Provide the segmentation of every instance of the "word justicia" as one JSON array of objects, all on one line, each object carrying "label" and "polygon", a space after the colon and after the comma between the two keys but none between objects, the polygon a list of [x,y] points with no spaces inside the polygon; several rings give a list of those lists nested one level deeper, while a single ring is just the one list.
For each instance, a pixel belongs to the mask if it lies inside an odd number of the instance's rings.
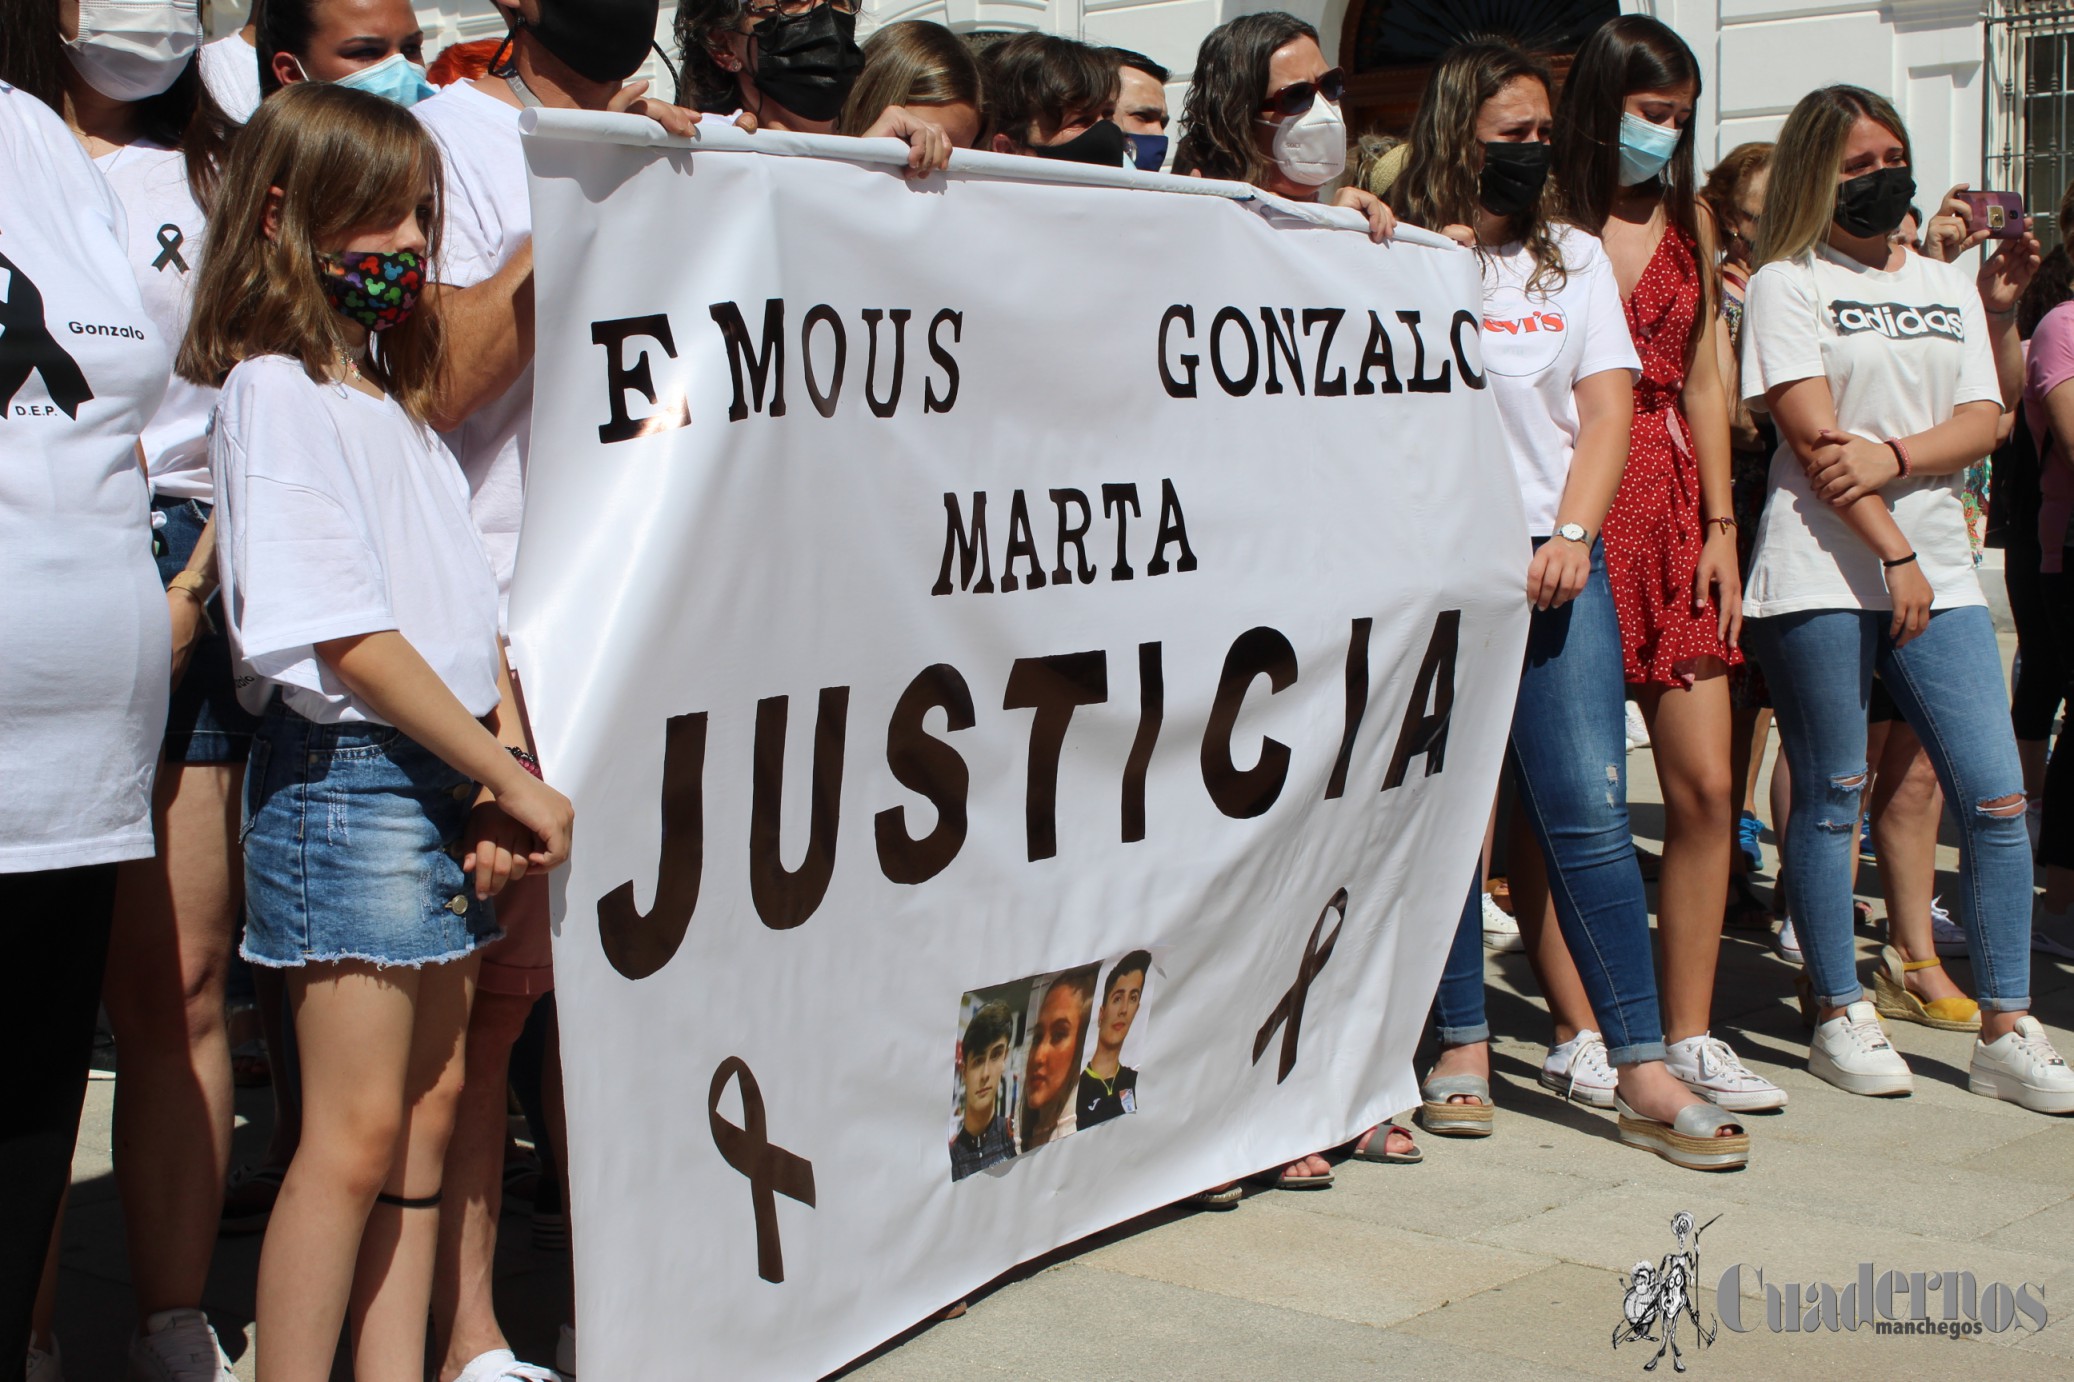
[{"label": "word justicia", "polygon": [[[1763,1268],[1751,1268],[1764,1300],[1764,1325],[1773,1333],[1853,1330],[1870,1324],[1880,1333],[1999,1334],[2014,1328],[2042,1331],[2049,1322],[2041,1287],[2035,1284],[1980,1283],[1971,1271],[1878,1271],[1872,1262],[1859,1263],[1855,1280],[1841,1287],[1826,1282],[1777,1284],[1767,1281]],[[1716,1289],[1716,1309],[1723,1324],[1734,1333],[1752,1332],[1758,1323],[1744,1316],[1749,1304],[1742,1293],[1744,1264],[1737,1263],[1724,1270]]]}]

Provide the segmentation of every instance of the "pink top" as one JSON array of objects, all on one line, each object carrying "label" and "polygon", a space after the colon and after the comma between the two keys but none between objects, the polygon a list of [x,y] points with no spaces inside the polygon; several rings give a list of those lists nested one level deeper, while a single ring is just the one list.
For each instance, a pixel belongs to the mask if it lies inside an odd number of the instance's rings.
[{"label": "pink top", "polygon": [[[2035,440],[2045,438],[2049,422],[2044,399],[2058,386],[2074,378],[2074,301],[2056,307],[2043,318],[2028,344],[2024,397],[2025,419]],[[2070,519],[2074,519],[2074,461],[2069,461],[2069,438],[2055,435],[2040,456],[2040,491],[2039,538],[2042,550],[2041,571],[2060,573],[2062,550],[2069,538]]]}]

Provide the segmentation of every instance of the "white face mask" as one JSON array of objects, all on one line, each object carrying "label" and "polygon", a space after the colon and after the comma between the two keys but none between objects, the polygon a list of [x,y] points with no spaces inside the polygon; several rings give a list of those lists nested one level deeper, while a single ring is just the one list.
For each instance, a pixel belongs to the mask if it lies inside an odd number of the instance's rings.
[{"label": "white face mask", "polygon": [[165,93],[191,61],[201,39],[198,6],[190,0],[79,0],[78,38],[66,42],[67,55],[82,78],[99,94],[116,101],[140,101]]},{"label": "white face mask", "polygon": [[1338,106],[1321,95],[1315,98],[1309,110],[1300,115],[1273,122],[1272,152],[1279,170],[1292,182],[1309,187],[1320,186],[1338,176],[1345,168],[1346,130]]}]

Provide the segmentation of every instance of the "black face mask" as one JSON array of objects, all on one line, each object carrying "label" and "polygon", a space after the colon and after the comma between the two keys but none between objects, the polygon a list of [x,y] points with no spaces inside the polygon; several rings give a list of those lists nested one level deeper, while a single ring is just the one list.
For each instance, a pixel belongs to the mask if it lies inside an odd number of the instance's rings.
[{"label": "black face mask", "polygon": [[758,90],[804,119],[818,122],[836,120],[863,64],[863,55],[854,38],[857,16],[824,3],[799,16],[775,15],[761,22],[754,31],[758,49],[755,79]]},{"label": "black face mask", "polygon": [[1038,157],[1116,168],[1123,166],[1127,138],[1114,120],[1098,120],[1081,134],[1063,143],[1049,146],[1028,145],[1027,152]]},{"label": "black face mask", "polygon": [[1901,166],[1884,168],[1845,181],[1839,186],[1834,222],[1848,234],[1867,239],[1890,234],[1899,226],[1914,199],[1916,188],[1910,168]]},{"label": "black face mask", "polygon": [[600,83],[622,82],[640,68],[653,45],[659,0],[548,0],[541,0],[541,18],[536,22],[525,21],[515,10],[508,10],[514,29],[526,28],[548,52],[585,79]]},{"label": "black face mask", "polygon": [[1479,178],[1478,201],[1482,209],[1497,217],[1513,218],[1539,204],[1551,166],[1552,150],[1549,144],[1537,142],[1493,142],[1484,144],[1484,164]]}]

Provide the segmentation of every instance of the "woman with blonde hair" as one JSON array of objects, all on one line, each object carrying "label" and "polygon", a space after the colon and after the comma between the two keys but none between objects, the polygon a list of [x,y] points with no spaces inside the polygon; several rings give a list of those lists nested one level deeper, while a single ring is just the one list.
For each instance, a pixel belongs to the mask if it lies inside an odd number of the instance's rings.
[{"label": "woman with blonde hair", "polygon": [[1778,137],[1746,310],[1742,392],[1771,415],[1781,437],[1748,585],[1749,636],[1772,691],[1794,780],[1786,887],[1806,960],[1802,999],[1816,1022],[1808,1067],[1819,1079],[1864,1096],[1909,1094],[1913,1075],[1886,1039],[1856,976],[1850,869],[1867,766],[1867,713],[1874,668],[1929,754],[1958,830],[1968,946],[1982,1011],[1968,1076],[1971,1091],[2042,1112],[2074,1113],[2074,1078],[2029,1010],[2031,878],[2022,773],[2008,716],[1992,624],[1972,561],[1959,490],[1963,471],[1993,450],[2003,402],[1981,297],[1962,271],[1891,242],[1914,194],[1909,137],[1891,104],[1871,91],[1840,84],[1810,93],[1797,104]]},{"label": "woman with blonde hair", "polygon": [[[1596,238],[1552,217],[1550,80],[1545,64],[1509,44],[1479,41],[1454,48],[1438,63],[1414,121],[1409,160],[1393,191],[1406,222],[1449,233],[1473,248],[1483,275],[1481,352],[1533,543],[1524,594],[1533,608],[1507,753],[1532,838],[1512,854],[1516,878],[1529,861],[1547,869],[1562,939],[1541,934],[1539,900],[1521,891],[1523,931],[1558,1018],[1572,1027],[1563,1074],[1573,1085],[1587,1076],[1587,1051],[1597,1051],[1621,1140],[1689,1169],[1727,1169],[1747,1163],[1749,1137],[1733,1115],[1694,1096],[1668,1070],[1650,950],[1647,900],[1633,848],[1625,796],[1620,634],[1599,535],[1628,459],[1637,354],[1626,329],[1611,265]],[[1441,1054],[1422,1089],[1422,1121],[1432,1133],[1479,1136],[1492,1130],[1489,1036],[1484,1004],[1479,887],[1471,886],[1433,1008]]]},{"label": "woman with blonde hair", "polygon": [[863,135],[889,106],[920,109],[949,136],[953,148],[973,148],[982,128],[983,96],[979,64],[963,40],[939,24],[926,21],[901,21],[877,30],[862,46],[864,65],[848,95],[836,130],[845,135]]},{"label": "woman with blonde hair", "polygon": [[330,1376],[341,1325],[350,1322],[357,1377],[399,1378],[423,1373],[443,1159],[461,1083],[465,1035],[481,949],[501,934],[490,899],[508,883],[566,860],[573,809],[538,778],[513,701],[499,640],[497,582],[472,521],[462,472],[427,424],[442,370],[441,319],[414,311],[438,251],[440,160],[430,134],[395,102],[343,86],[303,82],[270,96],[233,145],[178,367],[183,377],[221,390],[211,442],[226,623],[244,670],[246,706],[261,714],[243,806],[248,962],[285,971],[303,1082],[303,1133],[266,1231],[257,1289],[258,1369],[275,1382],[320,1382]]}]

